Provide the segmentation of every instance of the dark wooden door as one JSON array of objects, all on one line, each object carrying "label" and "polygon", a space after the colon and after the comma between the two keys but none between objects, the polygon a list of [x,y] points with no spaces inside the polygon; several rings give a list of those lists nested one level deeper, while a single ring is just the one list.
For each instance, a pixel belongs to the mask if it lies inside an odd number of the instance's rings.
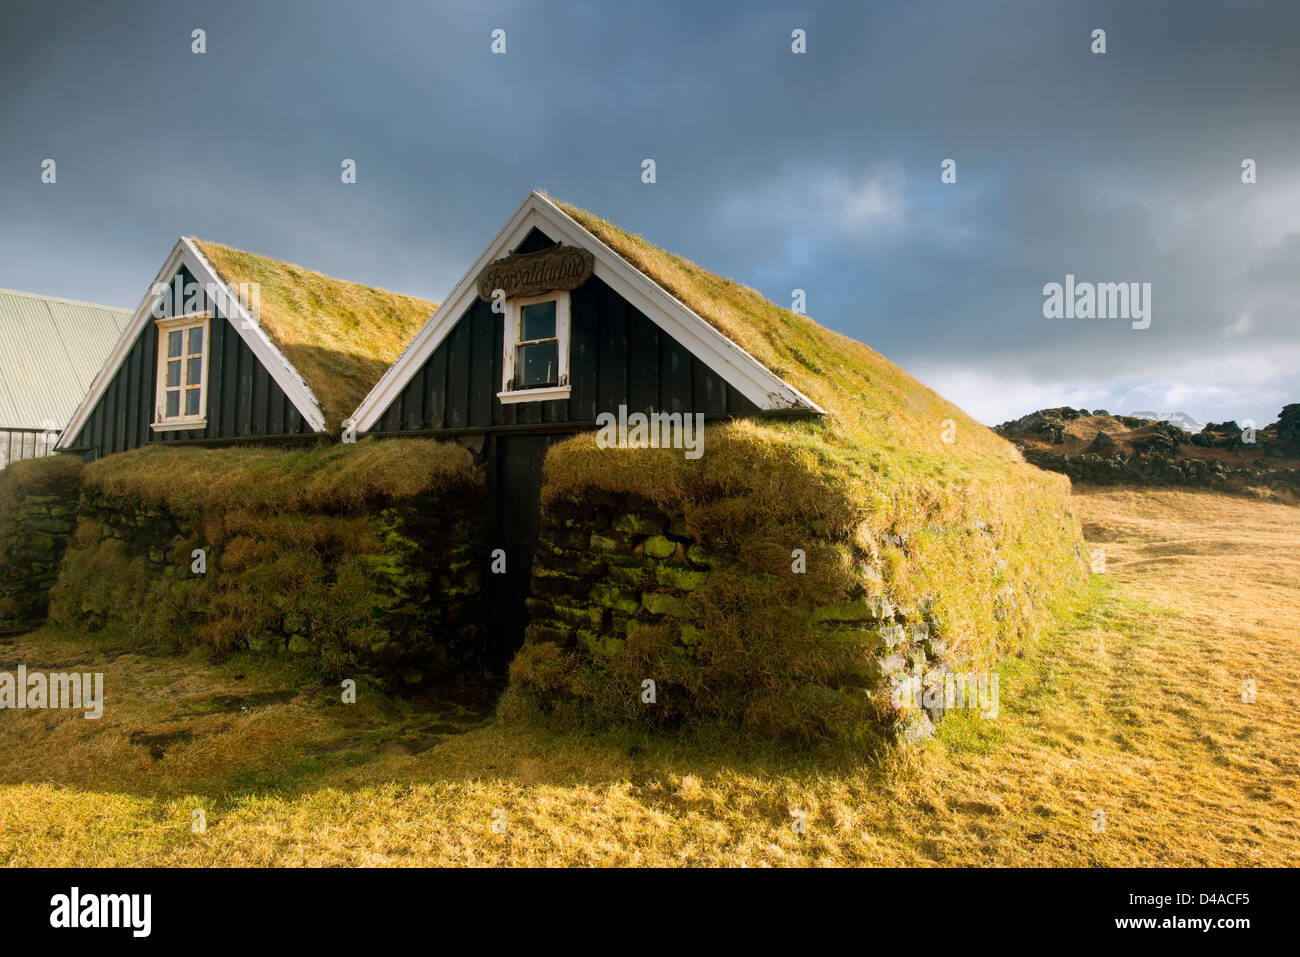
[{"label": "dark wooden door", "polygon": [[[486,579],[489,604],[488,666],[496,673],[504,673],[512,657],[522,644],[528,619],[525,602],[530,593],[531,567],[538,540],[543,463],[549,446],[564,436],[543,434],[491,436],[489,494],[492,505],[489,523],[489,559]],[[505,551],[506,573],[493,573],[491,555],[497,548]]]}]

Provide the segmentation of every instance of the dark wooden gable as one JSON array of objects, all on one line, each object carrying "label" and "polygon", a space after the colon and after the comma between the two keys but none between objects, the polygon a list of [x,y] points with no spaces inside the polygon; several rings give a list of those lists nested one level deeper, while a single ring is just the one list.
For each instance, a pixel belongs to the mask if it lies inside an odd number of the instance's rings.
[{"label": "dark wooden gable", "polygon": [[[620,404],[632,411],[700,412],[712,415],[741,415],[759,412],[755,405],[596,276],[571,292],[570,397],[562,400],[502,405],[495,397],[503,382],[504,322],[485,301],[477,298],[380,418],[371,432],[379,433],[502,430],[552,426],[576,429],[592,427],[599,412],[617,413]],[[535,228],[514,251],[530,253],[555,243]]]},{"label": "dark wooden gable", "polygon": [[[154,417],[157,368],[158,330],[152,317],[145,325],[82,427],[71,448],[92,458],[136,448],[152,443],[304,434],[312,432],[299,413],[235,329],[204,292],[205,308],[211,312],[207,424],[205,429],[154,432],[150,427]],[[196,281],[183,265],[178,272],[185,284]]]}]

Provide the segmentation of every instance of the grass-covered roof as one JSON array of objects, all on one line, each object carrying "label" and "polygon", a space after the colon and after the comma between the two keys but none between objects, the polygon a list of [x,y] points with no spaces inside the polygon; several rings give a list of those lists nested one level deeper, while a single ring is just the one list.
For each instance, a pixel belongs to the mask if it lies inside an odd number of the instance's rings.
[{"label": "grass-covered roof", "polygon": [[600,448],[591,434],[555,445],[547,459],[543,502],[586,501],[595,493],[637,498],[684,513],[692,535],[709,545],[737,550],[757,582],[744,603],[747,634],[763,634],[777,608],[765,606],[772,574],[789,568],[791,548],[808,546],[808,528],[817,529],[841,550],[839,562],[810,563],[806,585],[824,601],[844,600],[858,587],[910,604],[929,594],[947,621],[950,646],[975,659],[1012,651],[1042,620],[1046,596],[1077,577],[1079,528],[1068,499],[1069,482],[1027,464],[1013,446],[869,347],[769,301],[753,289],[707,271],[575,206],[552,202],[636,268],[829,413],[824,418],[751,420],[707,426],[704,457],[690,462],[677,450]]},{"label": "grass-covered roof", "polygon": [[[826,329],[808,317],[777,306],[753,289],[710,272],[578,207],[554,199],[550,200],[626,260],[774,372],[831,413],[831,427],[852,444],[883,452],[904,453],[939,463],[1011,462],[1020,458],[1010,444],[863,343]],[[957,425],[959,442],[942,442],[942,423],[949,418]]]},{"label": "grass-covered roof", "polygon": [[434,302],[338,279],[292,264],[195,238],[195,244],[227,284],[257,283],[260,294],[260,325],[301,376],[319,402],[329,431],[336,431],[438,307]]}]

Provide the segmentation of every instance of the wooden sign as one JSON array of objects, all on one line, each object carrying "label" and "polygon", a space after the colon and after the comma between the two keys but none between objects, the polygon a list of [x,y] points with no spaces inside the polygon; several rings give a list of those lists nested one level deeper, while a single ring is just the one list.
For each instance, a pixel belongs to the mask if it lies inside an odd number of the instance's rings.
[{"label": "wooden sign", "polygon": [[535,252],[522,254],[514,253],[485,267],[477,278],[478,294],[482,299],[492,301],[494,290],[503,290],[506,298],[538,295],[554,290],[570,290],[582,285],[591,277],[594,269],[594,257],[589,251],[575,246],[560,244]]}]

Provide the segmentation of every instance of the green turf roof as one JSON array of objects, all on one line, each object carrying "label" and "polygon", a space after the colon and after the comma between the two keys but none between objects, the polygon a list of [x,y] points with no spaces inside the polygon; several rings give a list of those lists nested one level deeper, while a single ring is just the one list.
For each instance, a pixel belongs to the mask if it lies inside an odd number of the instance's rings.
[{"label": "green turf roof", "polygon": [[336,431],[438,307],[434,302],[326,276],[299,266],[214,243],[194,239],[195,244],[226,284],[257,283],[260,291],[260,326],[303,378],[322,407],[328,431]]}]

